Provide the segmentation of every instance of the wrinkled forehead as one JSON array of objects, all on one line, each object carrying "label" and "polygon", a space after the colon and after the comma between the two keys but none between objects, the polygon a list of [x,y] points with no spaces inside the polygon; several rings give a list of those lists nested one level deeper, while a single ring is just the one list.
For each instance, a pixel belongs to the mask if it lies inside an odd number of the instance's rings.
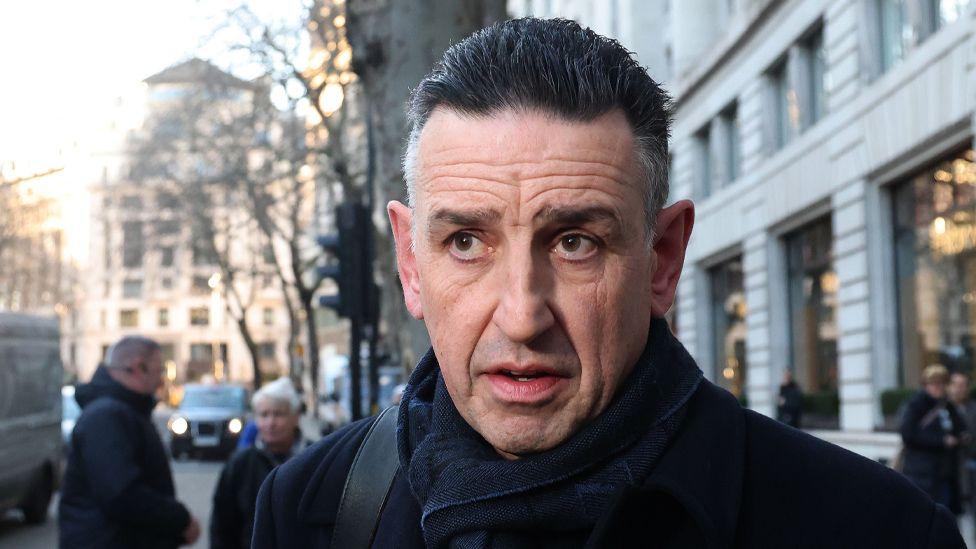
[{"label": "wrinkled forehead", "polygon": [[505,110],[489,115],[468,115],[445,108],[438,108],[431,115],[420,134],[415,162],[415,197],[419,205],[434,186],[441,191],[445,182],[465,178],[485,186],[504,184],[519,186],[550,176],[591,174],[594,178],[606,178],[639,190],[641,178],[634,133],[623,112],[615,110],[589,121],[573,121],[536,110]]}]

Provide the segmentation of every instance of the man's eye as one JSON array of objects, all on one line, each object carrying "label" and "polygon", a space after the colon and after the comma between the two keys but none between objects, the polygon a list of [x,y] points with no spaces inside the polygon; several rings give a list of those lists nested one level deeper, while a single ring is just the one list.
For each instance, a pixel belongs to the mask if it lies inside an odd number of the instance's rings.
[{"label": "man's eye", "polygon": [[596,253],[597,249],[597,244],[592,238],[579,234],[567,234],[560,238],[553,251],[566,259],[577,261],[586,259]]},{"label": "man's eye", "polygon": [[462,261],[469,261],[477,259],[486,254],[488,250],[486,244],[472,234],[467,232],[459,232],[452,236],[450,244],[450,253]]}]

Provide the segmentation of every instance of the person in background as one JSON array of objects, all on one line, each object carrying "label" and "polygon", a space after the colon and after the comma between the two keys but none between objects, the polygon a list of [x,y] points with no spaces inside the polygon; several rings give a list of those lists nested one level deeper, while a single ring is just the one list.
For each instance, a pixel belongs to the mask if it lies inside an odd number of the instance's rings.
[{"label": "person in background", "polygon": [[948,398],[965,424],[965,432],[962,436],[958,454],[959,493],[961,500],[968,508],[968,512],[976,519],[976,439],[972,436],[976,430],[976,402],[970,397],[970,383],[969,376],[963,372],[952,372],[948,387]]},{"label": "person in background", "polygon": [[250,547],[256,500],[261,483],[272,470],[302,449],[304,445],[298,425],[300,412],[300,399],[289,378],[281,378],[266,385],[256,392],[252,398],[257,436],[253,445],[237,451],[226,464],[220,476],[213,498],[213,506],[210,527],[210,543],[212,549]]},{"label": "person in background", "polygon": [[783,376],[783,380],[779,388],[779,397],[777,409],[777,419],[781,422],[799,429],[801,425],[803,393],[793,378],[792,370],[786,370]]},{"label": "person in background", "polygon": [[72,433],[58,514],[60,546],[64,548],[171,548],[195,542],[201,533],[198,522],[176,498],[172,474],[167,455],[150,415],[156,403],[154,395],[161,386],[163,369],[159,344],[143,336],[126,336],[108,350],[105,364],[99,366],[90,383],[78,387],[74,396],[83,410]]},{"label": "person in background", "polygon": [[922,375],[922,388],[907,404],[900,428],[904,446],[903,473],[921,489],[930,495],[934,501],[945,506],[957,515],[962,511],[958,491],[958,465],[957,452],[964,429],[964,422],[954,407],[946,401],[946,389],[949,376],[948,370],[940,364],[933,364],[924,369]]}]

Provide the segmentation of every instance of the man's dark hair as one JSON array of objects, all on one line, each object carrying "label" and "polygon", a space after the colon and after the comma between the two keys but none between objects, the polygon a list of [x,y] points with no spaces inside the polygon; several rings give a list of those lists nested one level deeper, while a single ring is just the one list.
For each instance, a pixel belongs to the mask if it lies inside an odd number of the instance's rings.
[{"label": "man's dark hair", "polygon": [[669,96],[621,44],[567,19],[521,18],[498,23],[478,31],[446,51],[443,58],[415,89],[411,96],[408,115],[412,128],[404,163],[409,199],[413,202],[414,166],[420,133],[435,108],[445,107],[466,115],[489,116],[503,110],[537,109],[570,121],[587,122],[618,108],[626,115],[635,135],[638,159],[646,178],[644,192],[648,226],[668,197],[668,145],[671,100]]}]

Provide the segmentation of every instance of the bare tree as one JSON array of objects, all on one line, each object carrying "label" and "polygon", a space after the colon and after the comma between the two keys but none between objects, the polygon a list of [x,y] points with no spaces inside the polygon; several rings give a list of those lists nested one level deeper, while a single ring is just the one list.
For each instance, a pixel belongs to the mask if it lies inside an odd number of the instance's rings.
[{"label": "bare tree", "polygon": [[238,80],[203,61],[195,60],[183,65],[185,76],[169,85],[177,86],[176,100],[157,107],[148,120],[142,133],[133,138],[131,145],[132,176],[134,180],[179,198],[180,223],[188,227],[187,235],[192,243],[194,264],[214,265],[220,276],[210,282],[221,289],[226,298],[225,309],[234,322],[250,354],[255,389],[263,384],[259,348],[249,324],[249,311],[255,303],[265,269],[260,259],[267,240],[263,238],[254,220],[247,212],[250,203],[246,181],[255,145],[264,128],[258,114],[265,103],[266,88],[259,84]]},{"label": "bare tree", "polygon": [[229,51],[246,53],[249,61],[272,87],[281,122],[277,126],[279,135],[262,143],[261,161],[245,178],[254,218],[269,240],[279,244],[274,247],[277,271],[286,294],[294,341],[298,339],[297,324],[302,322],[307,351],[307,369],[313,394],[318,385],[319,334],[314,301],[323,281],[316,275],[316,267],[322,262],[322,253],[312,237],[332,222],[330,209],[342,200],[362,201],[366,159],[363,153],[364,128],[358,108],[356,78],[350,67],[351,53],[346,37],[342,6],[317,0],[304,5],[303,17],[285,24],[263,21],[245,4],[229,12],[228,22],[215,36],[230,44]]}]

